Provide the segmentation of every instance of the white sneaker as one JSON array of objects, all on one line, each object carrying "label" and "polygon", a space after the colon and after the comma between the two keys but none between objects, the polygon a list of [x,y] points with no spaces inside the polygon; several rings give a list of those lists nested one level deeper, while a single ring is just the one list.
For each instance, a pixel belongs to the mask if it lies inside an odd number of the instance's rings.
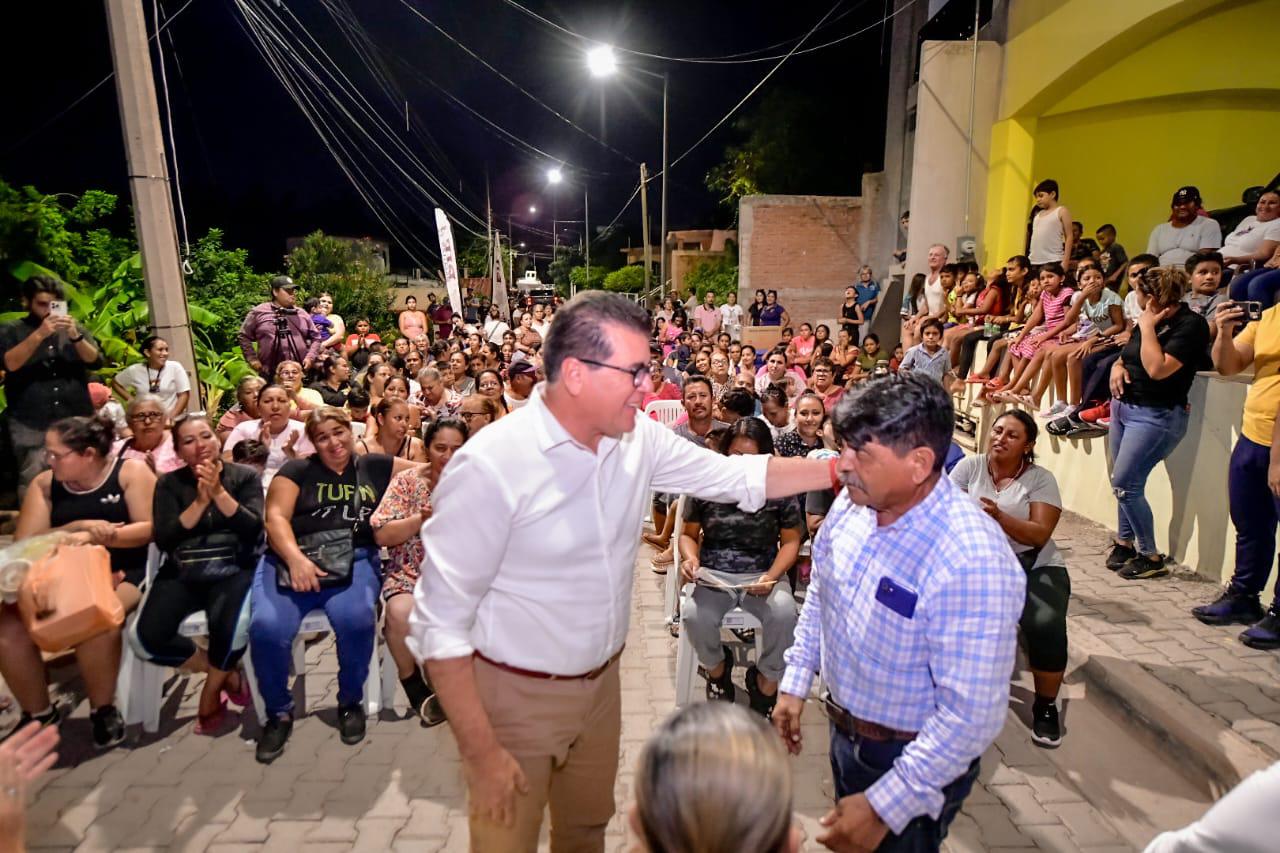
[{"label": "white sneaker", "polygon": [[1039,413],[1037,416],[1043,419],[1052,419],[1064,414],[1072,407],[1066,402],[1061,400],[1056,402],[1048,409]]}]

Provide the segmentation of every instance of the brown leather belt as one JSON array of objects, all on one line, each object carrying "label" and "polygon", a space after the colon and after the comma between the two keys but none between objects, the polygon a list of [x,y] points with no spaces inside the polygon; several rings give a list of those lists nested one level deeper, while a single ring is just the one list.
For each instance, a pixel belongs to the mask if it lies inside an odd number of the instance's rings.
[{"label": "brown leather belt", "polygon": [[847,737],[857,737],[879,742],[902,741],[911,741],[917,736],[917,732],[912,732],[897,730],[869,721],[859,719],[827,696],[823,696],[823,704],[827,715],[838,731]]},{"label": "brown leather belt", "polygon": [[499,669],[519,676],[547,680],[595,680],[600,676],[614,663],[619,660],[625,648],[625,644],[605,662],[596,668],[588,672],[575,675],[554,674],[525,669],[494,660],[478,651],[473,652],[474,656]]}]

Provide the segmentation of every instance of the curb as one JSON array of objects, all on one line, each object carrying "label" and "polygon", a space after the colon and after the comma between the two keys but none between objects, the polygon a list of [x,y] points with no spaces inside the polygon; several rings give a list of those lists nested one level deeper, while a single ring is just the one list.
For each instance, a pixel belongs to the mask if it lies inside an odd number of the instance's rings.
[{"label": "curb", "polygon": [[1223,721],[1204,711],[1150,673],[1141,664],[1118,657],[1092,634],[1073,626],[1072,643],[1085,658],[1078,669],[1089,685],[1129,719],[1136,735],[1149,739],[1152,744],[1190,772],[1205,777],[1212,785],[1215,796],[1220,796],[1252,773],[1270,767],[1275,760]]}]

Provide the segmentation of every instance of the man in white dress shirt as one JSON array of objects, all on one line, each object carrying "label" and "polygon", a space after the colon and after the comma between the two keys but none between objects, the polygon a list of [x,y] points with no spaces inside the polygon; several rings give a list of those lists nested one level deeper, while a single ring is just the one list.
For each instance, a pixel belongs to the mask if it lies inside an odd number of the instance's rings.
[{"label": "man in white dress shirt", "polygon": [[634,563],[649,490],[688,494],[756,511],[767,499],[830,487],[833,475],[829,462],[761,456],[726,457],[698,447],[638,412],[649,365],[649,324],[643,309],[620,295],[589,290],[559,310],[543,349],[546,384],[534,390],[528,405],[483,430],[454,456],[432,497],[434,514],[421,530],[425,553],[411,624],[409,647],[425,662],[456,737],[469,790],[471,850],[486,853],[534,853],[545,807],[550,806],[552,851],[603,851],[605,829],[612,816],[621,722],[618,662],[628,630]]}]

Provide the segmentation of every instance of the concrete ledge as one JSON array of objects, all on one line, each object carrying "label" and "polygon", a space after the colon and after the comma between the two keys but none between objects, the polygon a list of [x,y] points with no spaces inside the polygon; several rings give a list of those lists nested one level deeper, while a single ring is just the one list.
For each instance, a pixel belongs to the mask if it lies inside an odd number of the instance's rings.
[{"label": "concrete ledge", "polygon": [[1093,635],[1073,624],[1071,636],[1072,647],[1085,658],[1079,669],[1088,684],[1135,724],[1131,727],[1137,736],[1147,738],[1153,746],[1190,771],[1209,779],[1215,796],[1220,796],[1253,772],[1269,767],[1275,760],[1230,727],[1226,722],[1199,708],[1147,671],[1141,664],[1120,658]]}]

